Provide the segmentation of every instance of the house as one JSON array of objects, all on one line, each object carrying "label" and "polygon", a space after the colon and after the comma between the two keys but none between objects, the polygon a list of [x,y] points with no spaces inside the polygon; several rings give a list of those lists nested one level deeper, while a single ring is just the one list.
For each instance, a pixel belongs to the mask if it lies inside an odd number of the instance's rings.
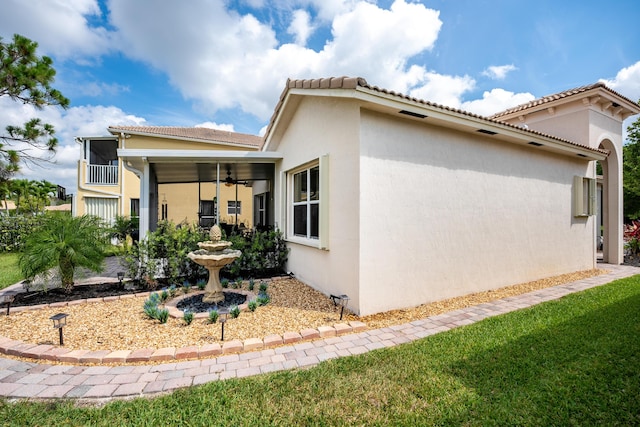
[{"label": "house", "polygon": [[[176,147],[183,151],[194,152],[199,150],[218,151],[258,150],[262,141],[260,137],[205,128],[152,127],[121,126],[109,128],[110,136],[76,138],[77,142],[82,145],[82,154],[78,164],[78,193],[74,207],[76,215],[92,214],[111,222],[118,216],[138,217],[140,213],[140,176],[146,167],[141,163],[138,170],[133,164],[123,163],[116,152],[121,149],[136,150],[169,150]],[[205,167],[194,169],[192,173],[177,167],[172,168],[172,176],[166,178],[161,170],[157,171],[164,179],[148,197],[152,197],[149,203],[158,208],[150,212],[151,230],[160,218],[179,223],[196,223],[208,228],[216,219],[216,201],[221,200],[220,222],[249,227],[260,223],[253,220],[253,191],[251,187],[257,182],[238,179],[238,170],[231,164],[223,165],[224,181],[218,190],[212,181],[213,171]],[[154,164],[154,170],[162,167]]]},{"label": "house", "polygon": [[224,182],[228,169],[234,179],[259,183],[251,187],[254,201],[262,200],[265,222],[283,231],[290,250],[288,270],[301,280],[326,294],[350,296],[349,308],[362,315],[420,304],[570,272],[595,268],[597,262],[596,239],[601,231],[597,225],[596,162],[603,166],[603,231],[605,262],[622,262],[622,205],[621,200],[622,120],[640,112],[639,105],[599,83],[537,100],[488,118],[409,97],[368,84],[363,78],[337,78],[287,81],[263,140],[253,146],[228,144],[192,145],[179,136],[175,145],[131,145],[139,129],[109,129],[118,139],[117,158],[140,177],[141,236],[153,228],[162,186],[182,182]]}]

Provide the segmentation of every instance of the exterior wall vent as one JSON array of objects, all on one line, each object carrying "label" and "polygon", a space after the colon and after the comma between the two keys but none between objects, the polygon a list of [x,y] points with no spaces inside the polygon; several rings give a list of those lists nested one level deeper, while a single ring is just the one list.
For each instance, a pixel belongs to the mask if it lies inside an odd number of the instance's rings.
[{"label": "exterior wall vent", "polygon": [[489,135],[495,135],[498,133],[496,132],[484,129],[478,129],[477,131],[481,133],[483,133]]},{"label": "exterior wall vent", "polygon": [[538,147],[543,146],[543,145],[544,144],[540,143],[534,141],[532,141],[527,144]]},{"label": "exterior wall vent", "polygon": [[399,113],[402,114],[422,119],[427,117],[427,116],[422,114],[410,111],[404,110],[400,110]]}]

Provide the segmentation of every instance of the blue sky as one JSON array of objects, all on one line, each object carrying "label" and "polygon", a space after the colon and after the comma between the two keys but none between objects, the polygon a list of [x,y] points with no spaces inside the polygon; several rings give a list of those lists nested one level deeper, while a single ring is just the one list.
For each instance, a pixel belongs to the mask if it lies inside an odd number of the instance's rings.
[{"label": "blue sky", "polygon": [[66,112],[53,107],[39,113],[0,97],[0,126],[21,123],[36,114],[55,126],[61,144],[54,165],[23,169],[22,178],[50,180],[74,192],[79,147],[74,141],[75,136],[106,135],[108,125],[206,126],[254,134],[263,132],[287,78],[312,78],[347,75],[364,77],[370,84],[438,103],[486,115],[559,91],[601,81],[633,100],[640,99],[640,3],[635,0],[589,1],[525,0],[398,0],[394,1],[322,0],[192,0],[179,2],[168,0],[0,0],[0,36],[6,41],[16,32],[39,42],[39,53],[53,57],[57,75],[55,86],[72,101]]}]

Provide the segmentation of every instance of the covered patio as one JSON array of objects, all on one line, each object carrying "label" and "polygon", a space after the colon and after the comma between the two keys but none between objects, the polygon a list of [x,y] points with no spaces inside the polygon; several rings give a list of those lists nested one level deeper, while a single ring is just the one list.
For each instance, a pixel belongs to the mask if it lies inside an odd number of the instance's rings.
[{"label": "covered patio", "polygon": [[[118,149],[117,153],[125,168],[135,173],[140,179],[140,239],[144,239],[148,232],[155,230],[159,219],[159,211],[161,199],[158,188],[162,184],[212,183],[216,185],[216,199],[220,200],[220,185],[236,185],[243,184],[248,187],[252,187],[253,194],[274,194],[275,163],[282,159],[282,155],[278,152],[197,150],[143,149]],[[216,205],[211,223],[220,223],[220,203]],[[268,217],[272,226],[274,216],[272,211]],[[273,210],[273,204],[269,202],[269,208]]]}]

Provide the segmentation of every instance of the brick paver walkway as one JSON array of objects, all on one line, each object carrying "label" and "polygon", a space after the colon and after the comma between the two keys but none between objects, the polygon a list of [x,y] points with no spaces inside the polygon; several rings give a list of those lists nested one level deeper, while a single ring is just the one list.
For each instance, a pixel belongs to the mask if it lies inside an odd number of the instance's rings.
[{"label": "brick paver walkway", "polygon": [[464,325],[471,324],[483,319],[534,305],[640,273],[640,268],[625,266],[601,264],[601,268],[608,269],[610,273],[562,285],[490,302],[396,326],[298,343],[271,349],[235,354],[227,354],[214,358],[150,365],[93,366],[54,365],[43,363],[22,361],[0,357],[0,395],[10,400],[28,399],[73,398],[98,402],[106,400],[164,393],[180,388],[231,378],[244,377],[276,371],[312,366],[329,359],[365,353],[372,350],[398,345]]}]

